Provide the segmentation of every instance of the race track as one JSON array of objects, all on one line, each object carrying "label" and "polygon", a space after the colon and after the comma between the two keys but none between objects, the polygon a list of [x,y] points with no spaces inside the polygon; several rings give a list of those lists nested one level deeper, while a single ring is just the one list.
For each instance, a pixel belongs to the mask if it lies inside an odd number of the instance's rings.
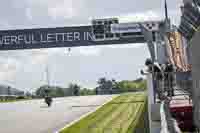
[{"label": "race track", "polygon": [[12,103],[0,103],[0,133],[54,133],[64,126],[86,114],[91,111],[94,110],[101,105],[112,98],[112,96],[108,95],[104,96],[90,96],[72,97],[60,98],[54,99],[52,106],[50,108],[45,104],[43,100],[34,100],[24,101]]}]

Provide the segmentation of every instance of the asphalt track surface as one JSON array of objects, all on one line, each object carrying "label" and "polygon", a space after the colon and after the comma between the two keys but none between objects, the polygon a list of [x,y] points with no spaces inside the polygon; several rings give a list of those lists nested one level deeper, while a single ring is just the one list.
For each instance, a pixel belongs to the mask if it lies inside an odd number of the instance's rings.
[{"label": "asphalt track surface", "polygon": [[47,107],[47,106],[44,102],[44,100],[36,100],[24,101],[12,103],[0,103],[0,133],[54,133],[68,124],[86,114],[89,112],[94,110],[113,97],[113,96],[108,95],[102,96],[103,95],[99,96],[90,96],[72,97],[60,98],[54,99],[53,103],[51,107]]}]

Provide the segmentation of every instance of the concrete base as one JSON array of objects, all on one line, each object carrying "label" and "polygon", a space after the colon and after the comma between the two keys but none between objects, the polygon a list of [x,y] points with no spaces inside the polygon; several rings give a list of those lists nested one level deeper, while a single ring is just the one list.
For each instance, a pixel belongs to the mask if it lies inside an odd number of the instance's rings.
[{"label": "concrete base", "polygon": [[152,131],[150,132],[155,133],[160,133],[161,131],[161,126],[160,122],[153,121],[152,124]]},{"label": "concrete base", "polygon": [[160,115],[160,104],[158,103],[156,104],[152,104],[151,107],[151,117],[152,121],[160,121],[161,120]]},{"label": "concrete base", "polygon": [[150,133],[160,133],[161,128],[161,124],[160,111],[160,104],[156,103],[158,104],[151,104],[151,120],[150,124],[151,128],[149,129],[151,129]]}]

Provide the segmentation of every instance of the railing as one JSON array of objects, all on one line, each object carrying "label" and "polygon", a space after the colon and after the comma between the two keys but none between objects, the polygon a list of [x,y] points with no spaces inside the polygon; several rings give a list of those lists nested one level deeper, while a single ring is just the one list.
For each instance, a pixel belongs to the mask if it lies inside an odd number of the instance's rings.
[{"label": "railing", "polygon": [[[160,109],[161,127],[161,133],[181,133],[181,131],[179,127],[178,128],[178,124],[175,119],[176,118],[173,118],[171,114],[169,105],[171,100],[174,100],[175,97],[182,98],[182,100],[186,99],[190,100],[189,96],[191,94],[186,91],[185,90],[191,87],[189,83],[184,81],[188,81],[186,80],[179,82],[180,87],[177,86],[176,72],[167,73],[161,72],[163,73],[153,73],[153,77],[151,79],[148,75],[147,77],[148,85],[149,95],[152,95],[150,96],[149,97],[149,112],[151,109],[151,104],[157,103],[157,102],[161,103]],[[153,102],[151,101],[152,97],[154,98]],[[182,89],[183,86],[185,86],[185,89]],[[151,119],[151,114],[149,114],[150,116],[150,121]],[[153,94],[149,93],[152,92],[153,92]],[[147,74],[150,75],[152,74]],[[184,96],[179,96],[182,95]]]},{"label": "railing", "polygon": [[177,123],[175,119],[174,118],[173,119],[169,110],[169,102],[167,101],[163,101],[161,104],[160,110],[161,122],[161,133],[181,133],[181,132],[180,128],[179,128]]},{"label": "railing", "polygon": [[193,85],[192,87],[192,80],[186,79],[180,79],[180,74],[178,79],[177,77],[177,73],[176,72],[172,72],[166,73],[168,72],[163,72],[161,73],[154,73],[153,76],[153,84],[155,99],[157,98],[158,99],[162,101],[163,100],[165,100],[165,98],[172,98],[173,96],[180,95],[185,95],[189,97],[189,100],[191,97]]}]

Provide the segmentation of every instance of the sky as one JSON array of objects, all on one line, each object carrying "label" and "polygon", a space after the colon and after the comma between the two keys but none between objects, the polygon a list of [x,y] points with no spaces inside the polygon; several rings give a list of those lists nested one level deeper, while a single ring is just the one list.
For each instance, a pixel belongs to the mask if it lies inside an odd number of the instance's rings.
[{"label": "sky", "polygon": [[[87,87],[91,88],[96,86],[97,78],[104,77],[109,79],[114,78],[117,80],[133,80],[136,78],[140,77],[140,69],[145,66],[143,65],[146,58],[150,56],[146,44],[124,44],[121,45],[97,46],[72,48],[69,53],[67,48],[60,48],[32,50],[4,51],[0,51],[0,84],[9,85],[16,88],[27,91],[28,90],[33,90],[38,87],[47,83],[45,73],[47,64],[48,65],[50,85],[56,85],[66,87],[70,83],[78,83],[83,87]],[[164,17],[164,0],[124,0],[126,1],[118,0],[19,0],[5,0],[0,5],[0,30],[17,29],[36,28],[59,27],[77,25],[89,25],[92,19],[110,17],[118,17],[120,22],[129,22],[153,20],[162,20]],[[180,7],[182,3],[182,0],[168,0],[169,15],[172,21],[172,23],[178,25],[180,20]]]}]

